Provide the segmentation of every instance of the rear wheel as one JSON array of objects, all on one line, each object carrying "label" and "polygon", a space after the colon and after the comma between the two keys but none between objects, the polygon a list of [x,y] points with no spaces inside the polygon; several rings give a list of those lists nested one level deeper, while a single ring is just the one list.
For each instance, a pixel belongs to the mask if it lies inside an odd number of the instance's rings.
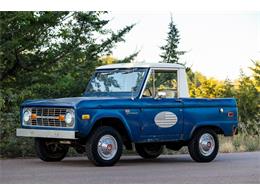
[{"label": "rear wheel", "polygon": [[61,144],[56,140],[51,139],[39,138],[35,138],[35,145],[36,153],[39,158],[44,161],[52,162],[56,161],[60,161],[65,157],[67,153],[69,148],[67,145]]},{"label": "rear wheel", "polygon": [[141,144],[135,144],[135,148],[137,153],[142,157],[146,159],[152,159],[156,158],[162,154],[163,150],[163,145],[155,143],[145,143]]},{"label": "rear wheel", "polygon": [[99,166],[111,166],[115,164],[120,158],[122,154],[123,146],[122,142],[121,137],[117,131],[113,128],[108,126],[101,126],[96,129],[92,135],[91,135],[86,144],[86,152],[89,159],[91,161],[96,165]]},{"label": "rear wheel", "polygon": [[215,159],[219,149],[219,143],[217,135],[214,130],[206,128],[203,128],[196,132],[193,137],[188,146],[188,148],[190,155],[192,158],[194,160],[198,162],[209,162]]}]

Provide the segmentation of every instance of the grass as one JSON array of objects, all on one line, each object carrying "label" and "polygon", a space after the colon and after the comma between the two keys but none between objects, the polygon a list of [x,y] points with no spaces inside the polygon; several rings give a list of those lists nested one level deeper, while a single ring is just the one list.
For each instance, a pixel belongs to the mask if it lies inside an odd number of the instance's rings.
[{"label": "grass", "polygon": [[[260,151],[260,136],[258,135],[252,135],[244,133],[242,133],[231,137],[225,137],[222,135],[219,136],[219,152],[222,153],[245,152],[258,151]],[[164,150],[164,154],[186,154],[188,153],[188,149],[187,147],[183,147],[178,151],[174,151],[167,149]]]},{"label": "grass", "polygon": [[[238,126],[239,132],[238,134],[231,137],[224,137],[223,135],[219,135],[219,152],[224,153],[239,152],[243,152],[260,151],[260,115],[257,120],[249,120],[245,122],[240,122]],[[173,151],[168,149],[165,149],[164,153],[167,154],[183,154],[188,153],[188,151],[187,147],[184,147],[180,149],[182,150],[177,151]]]},{"label": "grass", "polygon": [[239,124],[239,130],[240,130],[238,134],[232,137],[229,137],[219,136],[220,146],[220,152],[225,153],[232,152],[236,152],[255,151],[260,150],[260,120],[251,120],[253,121],[241,122]]},{"label": "grass", "polygon": [[235,152],[236,152],[255,151],[260,150],[260,137],[257,135],[238,134],[233,137],[227,137],[221,136],[219,137],[220,145],[220,152],[224,153]]}]

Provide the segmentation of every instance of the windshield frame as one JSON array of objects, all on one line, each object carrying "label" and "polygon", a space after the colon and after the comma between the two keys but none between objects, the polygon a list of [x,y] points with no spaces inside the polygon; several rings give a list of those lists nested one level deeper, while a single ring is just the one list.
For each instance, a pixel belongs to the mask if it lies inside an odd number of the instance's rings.
[{"label": "windshield frame", "polygon": [[[92,75],[89,80],[85,90],[83,94],[83,96],[88,97],[121,97],[132,98],[136,98],[140,96],[140,92],[141,93],[145,83],[149,70],[149,68],[140,68],[133,67],[129,68],[120,68],[102,69],[97,69]],[[138,86],[136,92],[133,93],[129,92],[88,92],[87,90],[89,86],[91,81],[95,78],[96,74],[102,72],[100,73],[107,72],[112,72],[116,70],[120,70],[118,71],[127,70],[142,70],[144,71],[144,75],[139,87]]]}]

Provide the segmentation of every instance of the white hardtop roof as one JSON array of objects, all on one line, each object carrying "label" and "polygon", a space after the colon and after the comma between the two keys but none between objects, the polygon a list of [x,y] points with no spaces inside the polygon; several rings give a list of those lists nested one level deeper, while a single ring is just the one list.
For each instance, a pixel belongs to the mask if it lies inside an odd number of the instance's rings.
[{"label": "white hardtop roof", "polygon": [[169,63],[121,63],[117,64],[113,64],[105,65],[95,68],[98,70],[107,69],[112,69],[129,68],[170,68],[181,69],[185,69],[185,67],[184,65]]}]

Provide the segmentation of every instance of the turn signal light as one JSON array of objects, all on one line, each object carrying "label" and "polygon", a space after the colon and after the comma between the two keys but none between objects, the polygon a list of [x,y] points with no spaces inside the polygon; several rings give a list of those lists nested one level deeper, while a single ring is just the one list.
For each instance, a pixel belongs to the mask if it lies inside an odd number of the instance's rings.
[{"label": "turn signal light", "polygon": [[31,114],[31,119],[36,119],[37,117],[37,115],[35,114]]},{"label": "turn signal light", "polygon": [[58,119],[61,121],[65,121],[65,116],[63,115],[59,115]]},{"label": "turn signal light", "polygon": [[83,114],[82,117],[83,120],[89,120],[90,119],[90,115],[88,114]]}]

